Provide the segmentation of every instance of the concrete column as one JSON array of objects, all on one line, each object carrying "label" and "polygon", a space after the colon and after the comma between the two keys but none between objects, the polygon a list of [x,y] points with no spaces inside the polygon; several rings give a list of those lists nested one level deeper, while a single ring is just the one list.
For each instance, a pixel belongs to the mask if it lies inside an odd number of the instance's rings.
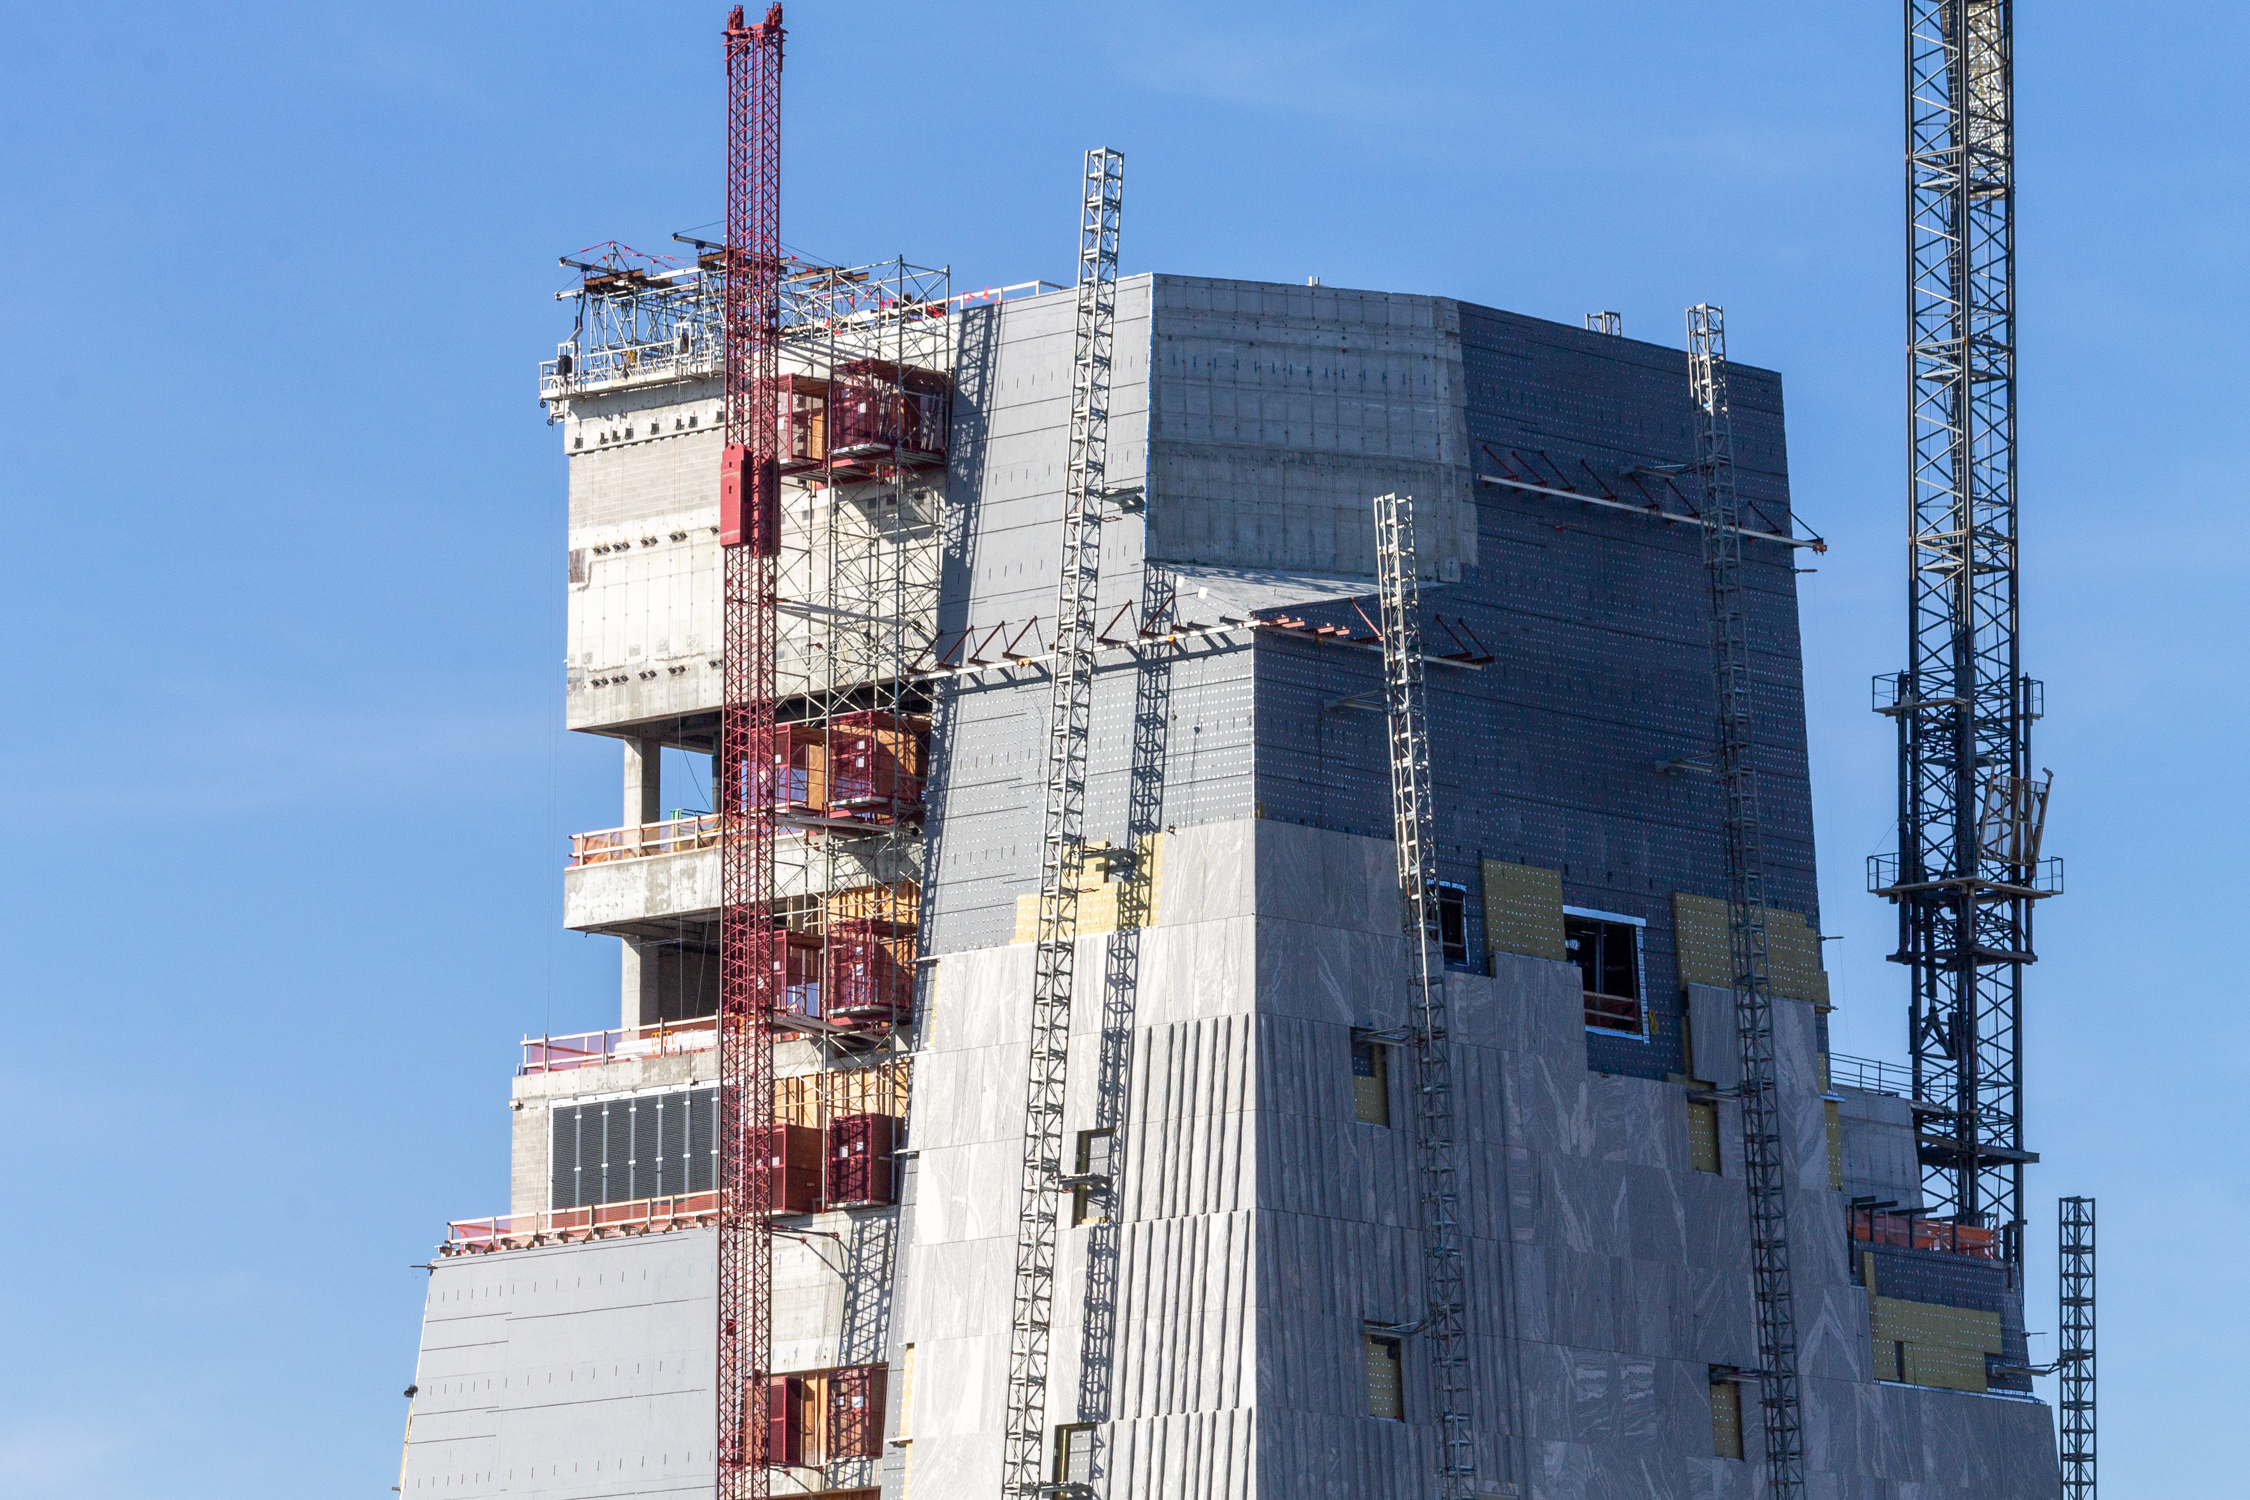
[{"label": "concrete column", "polygon": [[623,823],[628,826],[656,822],[662,818],[661,775],[662,742],[654,739],[623,741]]},{"label": "concrete column", "polygon": [[[623,741],[623,824],[632,829],[662,819],[661,757],[663,743],[655,738]],[[626,1030],[652,1023],[658,1017],[660,980],[659,954],[653,946],[644,951],[639,940],[626,937],[621,946],[621,1024]],[[628,835],[628,841],[637,844],[637,836]]]},{"label": "concrete column", "polygon": [[629,937],[622,940],[621,967],[621,1026],[628,1030],[657,1023],[661,1016],[661,951],[659,943]]}]

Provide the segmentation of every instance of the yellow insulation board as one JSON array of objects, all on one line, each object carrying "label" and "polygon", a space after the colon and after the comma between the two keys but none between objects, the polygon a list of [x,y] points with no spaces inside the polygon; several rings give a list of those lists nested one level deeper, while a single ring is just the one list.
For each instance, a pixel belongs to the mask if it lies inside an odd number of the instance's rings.
[{"label": "yellow insulation board", "polygon": [[1560,872],[1487,859],[1482,862],[1484,912],[1488,951],[1518,954],[1553,960],[1566,960],[1561,879]]},{"label": "yellow insulation board", "polygon": [[[1999,1314],[1908,1301],[1876,1295],[1870,1297],[1872,1308],[1874,1371],[1878,1379],[1982,1393],[1987,1390],[1985,1356],[2002,1354],[2001,1324]],[[1902,1343],[1904,1369],[1900,1369]]]},{"label": "yellow insulation board", "polygon": [[[1734,978],[1727,902],[1676,892],[1673,898],[1680,982],[1732,989]],[[1820,940],[1801,915],[1768,907],[1766,915],[1770,992],[1776,996],[1812,1002],[1822,1010],[1831,1009],[1827,977],[1821,963]]]},{"label": "yellow insulation board", "polygon": [[[1141,857],[1136,862],[1111,861],[1109,847],[1105,842],[1088,843],[1078,879],[1077,935],[1086,936],[1150,926],[1155,919],[1161,875],[1162,836],[1149,834],[1138,841]],[[1036,891],[1017,896],[1014,944],[1037,942],[1039,895]]]}]

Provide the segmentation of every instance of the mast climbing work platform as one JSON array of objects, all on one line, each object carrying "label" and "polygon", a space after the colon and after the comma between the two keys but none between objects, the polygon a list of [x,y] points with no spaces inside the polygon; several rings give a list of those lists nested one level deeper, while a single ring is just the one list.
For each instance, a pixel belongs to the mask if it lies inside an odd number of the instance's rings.
[{"label": "mast climbing work platform", "polygon": [[1785,1197],[1784,1168],[1766,919],[1766,866],[1757,783],[1747,614],[1742,584],[1742,506],[1735,483],[1722,309],[1701,303],[1687,310],[1690,387],[1694,401],[1703,544],[1714,653],[1718,782],[1724,801],[1724,836],[1731,960],[1742,1073],[1740,1088],[1763,1410],[1770,1492],[1778,1500],[1794,1500],[1804,1489],[1804,1455]]},{"label": "mast climbing work platform", "polygon": [[1047,777],[1027,1079],[1002,1486],[1013,1495],[1033,1496],[1041,1487],[1063,1144],[1063,1114],[1077,934],[1078,885],[1084,850],[1084,809],[1097,634],[1096,609],[1104,507],[1110,503],[1105,480],[1123,166],[1122,154],[1102,147],[1086,155],[1079,252],[1071,418],[1065,485],[1047,752]]},{"label": "mast climbing work platform", "polygon": [[1427,1306],[1420,1328],[1430,1349],[1434,1398],[1441,1430],[1437,1460],[1441,1500],[1454,1500],[1474,1493],[1475,1443],[1466,1331],[1466,1277],[1452,1093],[1451,1059],[1442,958],[1434,949],[1432,791],[1425,705],[1412,496],[1389,494],[1374,499],[1390,780],[1402,928],[1409,971],[1409,1018],[1415,1062],[1415,1121]]}]

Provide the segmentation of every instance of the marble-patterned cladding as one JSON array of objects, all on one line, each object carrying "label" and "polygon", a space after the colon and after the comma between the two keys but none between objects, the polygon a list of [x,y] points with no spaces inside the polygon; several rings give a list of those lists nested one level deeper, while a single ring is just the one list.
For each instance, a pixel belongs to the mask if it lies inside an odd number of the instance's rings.
[{"label": "marble-patterned cladding", "polygon": [[[1428,1366],[1408,1336],[1406,1423],[1366,1416],[1365,1325],[1418,1319],[1422,1268],[1410,1070],[1393,1065],[1391,1127],[1357,1121],[1349,1072],[1352,1028],[1391,1029],[1406,1020],[1388,843],[1245,818],[1168,833],[1163,894],[1153,926],[1083,942],[1078,973],[1105,977],[1110,943],[1133,942],[1137,988],[1122,1010],[1084,978],[1074,1019],[1069,1128],[1091,1124],[1103,1024],[1131,1018],[1113,1232],[1117,1295],[1109,1328],[1089,1322],[1083,1297],[1091,1235],[1066,1230],[1060,1263],[1050,1420],[1097,1419],[1097,1494],[1421,1496],[1435,1455]],[[1480,1479],[1493,1495],[1747,1497],[1763,1492],[1755,1392],[1744,1413],[1749,1462],[1712,1457],[1709,1368],[1757,1365],[1737,1108],[1722,1103],[1722,1172],[1691,1169],[1682,1085],[1588,1071],[1577,970],[1563,963],[1501,955],[1489,975],[1448,974]],[[949,953],[939,963],[916,1073],[914,1145],[921,1153],[900,1336],[919,1346],[913,1482],[917,1496],[987,1493],[1000,1460],[1030,948]],[[1788,1001],[1775,1008],[1812,1494],[1882,1500],[2051,1494],[2055,1463],[2043,1405],[1872,1383],[1865,1303],[1842,1254],[1842,1196],[1829,1189],[1813,1009]],[[1688,995],[1701,1076],[1725,1087],[1736,1075],[1731,995],[1701,989]],[[1091,1410],[1079,1363],[1107,1337],[1113,1350]]]},{"label": "marble-patterned cladding", "polygon": [[[1588,1071],[1576,969],[1566,964],[1501,956],[1491,976],[1447,975],[1471,1300],[1469,1319],[1482,1477],[1530,1497],[1747,1496],[1764,1491],[1753,1386],[1746,1424],[1749,1463],[1712,1457],[1709,1368],[1758,1365],[1737,1105],[1721,1104],[1722,1172],[1691,1169],[1682,1085]],[[1411,1322],[1419,1313],[1421,1259],[1407,1095],[1394,1100],[1394,1129],[1356,1121],[1348,1074],[1351,1030],[1403,1024],[1403,945],[1394,928],[1388,843],[1272,823],[1258,825],[1256,1052],[1258,1415],[1266,1433],[1287,1425],[1292,1441],[1268,1446],[1259,1474],[1279,1492],[1409,1494],[1423,1479],[1399,1474],[1401,1459],[1426,1466],[1434,1450],[1426,1367],[1408,1360],[1408,1424],[1367,1419],[1358,1334],[1365,1321]],[[2027,1500],[2035,1490],[2010,1476],[2052,1474],[2052,1442],[2036,1424],[1943,1406],[1982,1399],[1871,1384],[1865,1293],[1851,1283],[1842,1246],[1843,1196],[1830,1189],[1814,1009],[1788,1000],[1775,1006],[1785,1164],[1807,1420],[1856,1434],[1870,1421],[1913,1428],[1911,1473],[1859,1445],[1824,1440],[1809,1477],[1812,1493],[1920,1500],[1939,1455]],[[1730,992],[1697,988],[1688,995],[1698,1074],[1725,1088],[1740,1077]],[[1896,1389],[1914,1408],[1883,1404]]]},{"label": "marble-patterned cladding", "polygon": [[1920,1202],[1921,1187],[1912,1111],[1904,1098],[1847,1087],[1837,1087],[1843,1150],[1844,1193],[1849,1197],[1905,1206]]}]

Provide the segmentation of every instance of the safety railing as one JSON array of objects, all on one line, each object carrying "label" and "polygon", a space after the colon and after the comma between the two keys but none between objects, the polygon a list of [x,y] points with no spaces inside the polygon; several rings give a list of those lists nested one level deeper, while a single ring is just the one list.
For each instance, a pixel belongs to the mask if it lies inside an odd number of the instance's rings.
[{"label": "safety railing", "polygon": [[1986,1260],[1999,1259],[1998,1235],[1991,1229],[1855,1207],[1850,1210],[1852,1240],[1865,1244],[1951,1253]]},{"label": "safety railing", "polygon": [[518,1072],[525,1074],[551,1072],[638,1058],[706,1050],[718,1044],[715,1017],[639,1028],[620,1029],[523,1039],[523,1062]]},{"label": "safety railing", "polygon": [[664,1232],[716,1224],[720,1197],[715,1191],[677,1196],[449,1222],[446,1239],[438,1247],[440,1255],[457,1256]]},{"label": "safety railing", "polygon": [[1828,1056],[1830,1085],[1850,1087],[1865,1092],[1886,1094],[1906,1098],[1913,1098],[1913,1080],[1911,1067],[1881,1060],[1832,1053]]},{"label": "safety railing", "polygon": [[575,868],[615,861],[717,847],[720,841],[720,818],[716,813],[684,815],[663,821],[571,835],[571,854],[568,867]]},{"label": "safety railing", "polygon": [[[2062,894],[2064,887],[2064,866],[2061,857],[2045,857],[2033,865],[2009,866],[2005,875],[1981,873],[1972,878],[1933,876],[1911,881],[1902,876],[1900,856],[1894,852],[1867,856],[1867,888],[1869,893],[1896,899],[1906,893],[1945,888],[1969,887],[1981,902],[2018,897],[2035,898]],[[1988,860],[1986,870],[1993,868]]]}]

